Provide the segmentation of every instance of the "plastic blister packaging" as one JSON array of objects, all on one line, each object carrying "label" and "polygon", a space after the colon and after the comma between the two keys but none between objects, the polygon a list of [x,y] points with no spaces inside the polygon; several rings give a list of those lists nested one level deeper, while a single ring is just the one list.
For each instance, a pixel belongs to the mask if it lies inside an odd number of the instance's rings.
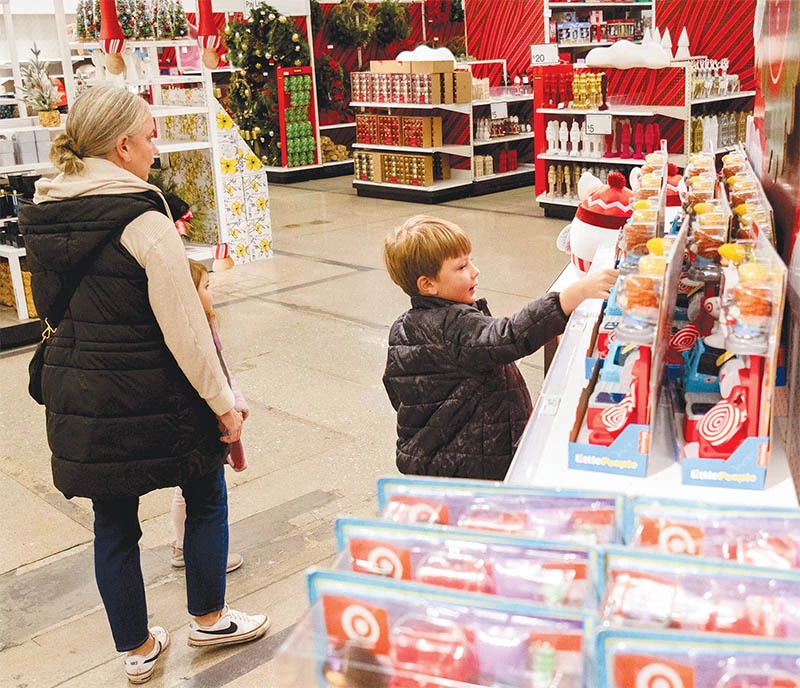
[{"label": "plastic blister packaging", "polygon": [[595,649],[597,658],[596,688],[800,688],[800,658],[797,642],[754,639],[740,637],[723,639],[710,634],[691,634],[665,631],[649,633],[632,630],[608,629],[597,633]]},{"label": "plastic blister packaging", "polygon": [[505,486],[500,483],[428,478],[385,478],[378,481],[378,506],[383,518],[402,523],[428,522],[499,533],[523,535],[536,538],[562,539],[585,544],[603,544],[617,541],[617,515],[621,513],[622,497],[612,494]]},{"label": "plastic blister packaging", "polygon": [[585,607],[593,604],[594,599],[588,574],[594,557],[594,550],[587,546],[449,528],[445,526],[410,526],[383,521],[340,518],[337,522],[337,538],[341,552],[335,563],[336,568],[441,586],[466,591],[500,595],[549,606]]},{"label": "plastic blister packaging", "polygon": [[487,596],[443,592],[422,586],[351,573],[318,571],[309,574],[310,612],[282,647],[275,661],[278,685],[328,688],[332,686],[398,688],[467,688],[478,686],[577,688],[582,685],[584,637],[588,618],[579,612],[547,610],[520,602]]},{"label": "plastic blister packaging", "polygon": [[668,556],[617,548],[610,548],[602,554],[602,572],[605,582],[605,592],[599,608],[600,621],[610,625],[654,629],[673,629],[800,640],[800,572],[762,569],[721,561],[715,562],[688,557]]},{"label": "plastic blister packaging", "polygon": [[626,504],[623,539],[627,544],[661,552],[724,559],[754,566],[784,569],[800,569],[800,513],[795,509],[748,508],[741,506],[712,506],[698,507],[694,503],[636,498]]}]

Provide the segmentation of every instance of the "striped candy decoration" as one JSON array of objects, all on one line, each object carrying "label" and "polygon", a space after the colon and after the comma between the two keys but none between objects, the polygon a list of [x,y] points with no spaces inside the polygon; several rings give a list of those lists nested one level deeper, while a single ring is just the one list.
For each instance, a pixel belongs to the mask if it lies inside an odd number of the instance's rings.
[{"label": "striped candy decoration", "polygon": [[730,441],[739,431],[747,420],[747,414],[741,402],[741,394],[733,400],[724,399],[717,403],[706,413],[698,424],[698,434],[714,447],[718,447]]},{"label": "striped candy decoration", "polygon": [[669,352],[681,353],[690,350],[700,335],[700,331],[694,323],[690,323],[673,334],[669,342]]}]

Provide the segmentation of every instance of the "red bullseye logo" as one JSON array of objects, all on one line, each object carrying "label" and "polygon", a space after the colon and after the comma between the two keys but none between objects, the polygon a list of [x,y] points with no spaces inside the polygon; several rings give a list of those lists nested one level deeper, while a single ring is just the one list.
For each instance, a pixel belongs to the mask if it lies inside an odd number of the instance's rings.
[{"label": "red bullseye logo", "polygon": [[366,646],[371,647],[375,645],[380,638],[381,630],[379,622],[371,612],[365,607],[361,605],[351,605],[342,612],[341,621],[342,628],[349,639],[356,640],[364,642]]},{"label": "red bullseye logo", "polygon": [[706,413],[698,424],[698,433],[711,445],[717,447],[724,444],[732,439],[744,424],[746,420],[746,413],[728,400],[720,401]]},{"label": "red bullseye logo", "polygon": [[639,672],[636,678],[635,688],[686,688],[677,671],[665,664],[655,663],[643,667]]},{"label": "red bullseye logo", "polygon": [[403,564],[399,557],[395,552],[388,548],[379,546],[370,551],[367,557],[368,563],[377,571],[383,575],[402,580],[404,572]]},{"label": "red bullseye logo", "polygon": [[700,331],[695,324],[692,323],[682,328],[672,336],[669,342],[669,350],[678,353],[689,351],[693,346],[700,335]]},{"label": "red bullseye logo", "polygon": [[682,554],[697,555],[697,544],[690,534],[683,528],[679,526],[666,526],[659,535],[658,544],[661,551],[668,552],[672,554]]}]

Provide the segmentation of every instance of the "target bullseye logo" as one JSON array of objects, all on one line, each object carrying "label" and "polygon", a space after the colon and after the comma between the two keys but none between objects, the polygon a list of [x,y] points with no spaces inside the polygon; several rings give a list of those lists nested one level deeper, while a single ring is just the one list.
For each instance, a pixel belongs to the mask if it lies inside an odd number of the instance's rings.
[{"label": "target bullseye logo", "polygon": [[410,506],[408,510],[409,518],[409,522],[426,523],[435,523],[439,520],[437,511],[435,508],[428,504],[421,502]]},{"label": "target bullseye logo", "polygon": [[674,334],[669,341],[669,350],[679,353],[690,350],[700,335],[700,331],[695,324],[691,323]]},{"label": "target bullseye logo", "polygon": [[697,546],[691,535],[683,528],[679,526],[668,526],[663,529],[658,538],[658,542],[660,550],[675,554],[684,554],[697,555]]},{"label": "target bullseye logo", "polygon": [[679,675],[676,671],[667,665],[659,663],[656,663],[647,665],[640,670],[636,678],[635,688],[685,688],[684,684]]},{"label": "target bullseye logo", "polygon": [[402,579],[404,572],[403,564],[400,558],[395,552],[388,548],[379,546],[371,550],[366,559],[376,572],[397,579]]},{"label": "target bullseye logo", "polygon": [[698,424],[698,433],[710,444],[716,447],[724,444],[732,439],[746,421],[746,413],[737,406],[727,400],[723,400],[714,405],[703,417]]},{"label": "target bullseye logo", "polygon": [[342,612],[341,621],[342,628],[349,639],[361,641],[366,643],[371,647],[377,643],[380,637],[381,631],[380,624],[373,614],[365,607],[361,605],[355,604],[348,607]]}]

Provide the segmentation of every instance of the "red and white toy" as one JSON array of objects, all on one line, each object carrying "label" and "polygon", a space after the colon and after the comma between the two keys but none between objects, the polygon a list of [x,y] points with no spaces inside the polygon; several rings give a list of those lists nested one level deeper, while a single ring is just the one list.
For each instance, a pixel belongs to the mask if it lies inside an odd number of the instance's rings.
[{"label": "red and white toy", "polygon": [[609,173],[607,183],[603,184],[600,179],[588,172],[584,172],[578,182],[578,196],[581,201],[573,221],[562,230],[558,240],[558,247],[571,254],[572,263],[580,273],[584,273],[588,271],[597,250],[602,246],[614,247],[617,241],[618,233],[632,213],[631,200],[634,192],[626,186],[625,177],[619,172],[613,171]]}]

